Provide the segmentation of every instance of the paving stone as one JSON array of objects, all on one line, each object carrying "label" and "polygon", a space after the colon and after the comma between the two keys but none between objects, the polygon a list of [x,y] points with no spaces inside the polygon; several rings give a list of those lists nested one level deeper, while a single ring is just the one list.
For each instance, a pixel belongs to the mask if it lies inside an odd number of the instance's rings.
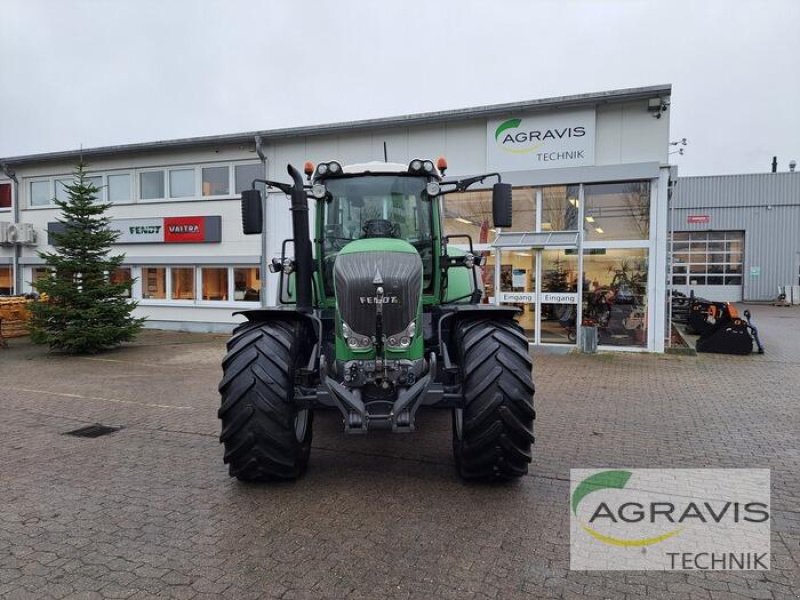
[{"label": "paving stone", "polygon": [[[466,485],[457,479],[452,468],[450,414],[422,409],[418,416],[418,431],[410,435],[343,436],[336,412],[317,413],[309,473],[295,484],[244,485],[230,479],[222,462],[216,411],[224,337],[147,331],[137,343],[92,359],[51,355],[19,338],[1,353],[3,385],[0,389],[0,450],[3,484],[0,488],[0,597],[153,599],[262,598],[410,599],[651,598],[658,600],[788,599],[800,596],[800,521],[795,504],[800,494],[800,417],[795,390],[800,389],[800,318],[786,319],[784,309],[750,307],[768,349],[765,356],[552,355],[535,352],[537,439],[529,476],[506,486]],[[574,572],[569,570],[569,469],[596,466],[661,467],[767,467],[773,472],[773,570],[767,573],[674,573]],[[120,432],[91,440],[64,436],[62,432],[95,422],[125,425]]]}]

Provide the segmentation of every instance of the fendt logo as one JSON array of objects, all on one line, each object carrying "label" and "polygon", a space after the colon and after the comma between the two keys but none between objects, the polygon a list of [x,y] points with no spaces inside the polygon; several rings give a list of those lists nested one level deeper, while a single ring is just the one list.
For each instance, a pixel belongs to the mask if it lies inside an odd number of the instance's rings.
[{"label": "fendt logo", "polygon": [[[584,126],[570,126],[557,128],[539,129],[527,129],[522,126],[522,119],[514,118],[505,121],[498,126],[495,131],[495,141],[501,149],[509,153],[522,154],[534,152],[544,147],[548,140],[562,140],[572,138],[579,138],[586,135],[586,130]],[[582,156],[575,156],[576,159]]]},{"label": "fendt logo", "polygon": [[768,471],[741,469],[644,469],[588,471],[581,469],[572,471],[572,492],[570,496],[571,527],[571,566],[578,570],[699,569],[734,570],[761,570],[769,568],[770,510]]},{"label": "fendt logo", "polygon": [[[360,297],[360,304],[377,304],[381,302],[381,298],[374,296],[364,296]],[[400,304],[399,297],[386,295],[382,297],[382,304]]]}]

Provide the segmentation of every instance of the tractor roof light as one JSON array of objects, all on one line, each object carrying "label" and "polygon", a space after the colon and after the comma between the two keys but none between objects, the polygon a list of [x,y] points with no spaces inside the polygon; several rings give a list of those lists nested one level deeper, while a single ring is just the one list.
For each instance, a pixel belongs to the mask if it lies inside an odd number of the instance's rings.
[{"label": "tractor roof light", "polygon": [[328,173],[328,164],[326,163],[319,163],[316,168],[317,175],[320,176],[324,175]]},{"label": "tractor roof light", "polygon": [[342,174],[343,170],[341,164],[336,161],[331,161],[328,165],[328,170],[330,174],[334,175],[338,175]]},{"label": "tractor roof light", "polygon": [[429,174],[432,174],[434,170],[434,166],[433,162],[429,160],[425,160],[422,166],[424,171]]},{"label": "tractor roof light", "polygon": [[418,172],[422,171],[423,167],[423,161],[419,159],[413,159],[409,164],[409,171],[412,172]]}]

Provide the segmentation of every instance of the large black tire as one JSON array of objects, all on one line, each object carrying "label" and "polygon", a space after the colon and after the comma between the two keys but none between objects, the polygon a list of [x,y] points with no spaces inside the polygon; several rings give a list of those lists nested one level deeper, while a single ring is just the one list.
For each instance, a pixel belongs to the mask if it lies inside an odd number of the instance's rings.
[{"label": "large black tire", "polygon": [[280,479],[296,479],[305,471],[308,461],[312,436],[313,413],[309,410],[299,410],[294,402],[294,373],[297,365],[304,357],[304,348],[309,336],[302,322],[272,321],[261,323],[247,323],[237,327],[227,345],[228,352],[223,361],[223,377],[219,387],[222,399],[218,415],[222,422],[221,441],[225,446],[224,462],[229,465],[229,474],[243,481],[262,481]]},{"label": "large black tire", "polygon": [[533,424],[535,413],[533,404],[534,388],[532,377],[532,361],[529,354],[528,342],[521,327],[513,319],[481,318],[459,322],[454,334],[462,371],[463,411],[454,410],[453,427],[453,442],[456,465],[460,476],[465,479],[496,480],[509,480],[525,475],[532,458],[531,447],[534,441]]}]

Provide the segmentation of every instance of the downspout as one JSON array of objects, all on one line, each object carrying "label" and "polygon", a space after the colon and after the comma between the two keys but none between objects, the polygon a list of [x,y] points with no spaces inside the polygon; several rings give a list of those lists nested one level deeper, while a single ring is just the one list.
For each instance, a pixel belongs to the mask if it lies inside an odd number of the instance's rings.
[{"label": "downspout", "polygon": [[[19,182],[16,176],[14,169],[5,163],[0,163],[0,168],[5,175],[13,181],[12,192],[12,207],[13,223],[20,223],[19,188]],[[14,295],[20,295],[22,290],[22,272],[20,268],[21,246],[15,243],[12,266],[12,273],[14,287],[13,291]]]}]

